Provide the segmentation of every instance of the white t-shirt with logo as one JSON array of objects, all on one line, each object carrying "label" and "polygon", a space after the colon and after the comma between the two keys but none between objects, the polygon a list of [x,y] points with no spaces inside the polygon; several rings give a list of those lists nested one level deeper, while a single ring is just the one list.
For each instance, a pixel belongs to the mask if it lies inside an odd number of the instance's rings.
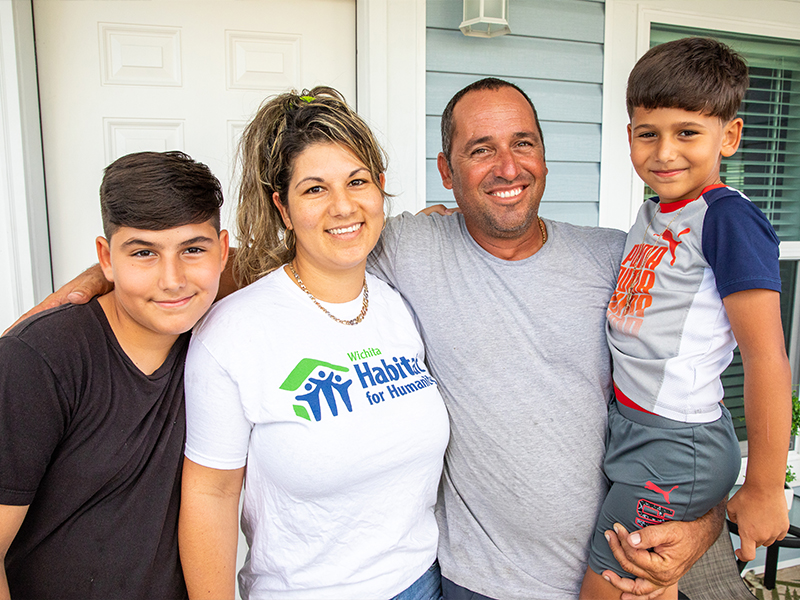
[{"label": "white t-shirt with logo", "polygon": [[[251,551],[239,577],[243,598],[389,598],[401,592],[423,574],[436,557],[438,534],[434,511],[443,456],[449,437],[448,417],[435,382],[424,365],[424,350],[415,323],[398,293],[368,274],[369,308],[363,322],[351,327],[332,320],[280,269],[218,303],[194,330],[186,365],[187,458],[201,465],[225,470],[246,466],[242,527]],[[345,304],[325,305],[336,317],[350,319],[360,313],[362,297]]]}]

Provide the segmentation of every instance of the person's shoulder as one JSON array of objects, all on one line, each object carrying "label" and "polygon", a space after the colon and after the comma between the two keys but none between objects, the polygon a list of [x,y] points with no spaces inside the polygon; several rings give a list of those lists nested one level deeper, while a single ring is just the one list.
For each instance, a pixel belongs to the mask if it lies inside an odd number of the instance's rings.
[{"label": "person's shoulder", "polygon": [[761,209],[742,192],[730,186],[722,186],[705,191],[702,196],[707,208],[705,215],[705,227],[718,223],[735,228],[748,226],[748,224],[771,231],[774,231],[768,219]]},{"label": "person's shoulder", "polygon": [[195,326],[192,331],[194,337],[207,337],[226,330],[243,326],[262,315],[267,315],[275,311],[278,307],[284,294],[285,282],[283,281],[286,277],[282,266],[241,289],[214,303],[209,311]]},{"label": "person's shoulder", "polygon": [[581,226],[568,223],[546,220],[546,224],[553,233],[554,246],[558,251],[554,259],[575,264],[592,265],[596,268],[586,270],[599,274],[604,280],[615,277],[620,265],[627,235],[625,232],[616,229],[592,226]]},{"label": "person's shoulder", "polygon": [[458,213],[451,215],[443,215],[436,213],[431,215],[419,214],[413,214],[409,212],[404,212],[398,215],[388,218],[384,234],[385,239],[401,235],[404,242],[408,242],[415,238],[449,234],[460,229],[463,217]]},{"label": "person's shoulder", "polygon": [[617,251],[621,252],[624,246],[626,237],[626,233],[618,229],[593,226],[582,226],[564,222],[545,220],[546,224],[552,226],[557,235],[562,236],[566,240],[578,242],[582,244],[587,244],[598,250],[602,250],[607,249],[613,252]]},{"label": "person's shoulder", "polygon": [[375,297],[382,297],[391,300],[397,299],[402,301],[402,297],[398,291],[388,283],[368,271],[365,274],[367,284],[371,302]]},{"label": "person's shoulder", "polygon": [[44,311],[20,323],[0,339],[0,360],[6,369],[32,369],[37,362],[48,373],[59,373],[58,378],[84,371],[87,365],[94,363],[94,358],[100,353],[108,352],[108,333],[102,324],[96,311],[102,311],[95,299],[86,305],[65,305]]},{"label": "person's shoulder", "polygon": [[722,185],[708,189],[702,194],[702,198],[708,206],[716,205],[725,206],[734,206],[742,204],[752,204],[747,196],[739,190],[730,186]]},{"label": "person's shoulder", "polygon": [[92,300],[89,304],[81,305],[66,304],[40,312],[19,323],[2,337],[0,341],[15,339],[33,346],[43,345],[50,346],[58,345],[71,346],[88,332],[92,330],[103,330],[98,321],[96,300]]}]

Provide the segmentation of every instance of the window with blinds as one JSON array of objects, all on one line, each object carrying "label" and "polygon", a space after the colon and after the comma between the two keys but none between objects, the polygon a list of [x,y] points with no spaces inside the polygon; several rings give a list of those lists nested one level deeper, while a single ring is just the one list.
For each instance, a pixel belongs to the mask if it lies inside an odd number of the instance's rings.
[{"label": "window with blinds", "polygon": [[[721,180],[745,193],[769,218],[779,237],[784,242],[800,240],[800,41],[742,35],[725,32],[653,24],[651,28],[651,46],[692,35],[713,37],[731,46],[748,61],[750,85],[739,113],[744,122],[743,137],[739,150],[734,156],[722,161]],[[725,404],[732,413],[740,441],[746,440],[743,403],[743,372],[741,359],[737,350],[732,363],[722,376],[725,393]],[[797,260],[781,261],[782,294],[781,299],[781,312],[788,351],[793,323],[797,277]],[[652,190],[645,189],[646,195],[653,195]]]}]

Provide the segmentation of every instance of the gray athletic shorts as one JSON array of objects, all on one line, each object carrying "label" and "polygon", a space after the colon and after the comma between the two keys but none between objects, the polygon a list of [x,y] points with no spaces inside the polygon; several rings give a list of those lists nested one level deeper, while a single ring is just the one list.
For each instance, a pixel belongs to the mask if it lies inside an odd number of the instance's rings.
[{"label": "gray athletic shorts", "polygon": [[612,554],[604,533],[618,521],[630,532],[669,520],[692,521],[703,515],[727,496],[734,484],[740,470],[741,454],[729,411],[722,405],[722,416],[712,423],[690,424],[675,421],[626,407],[613,399],[610,403],[604,469],[612,485],[602,506],[591,544],[589,567],[599,575],[608,568],[623,577],[633,577],[623,570]]}]

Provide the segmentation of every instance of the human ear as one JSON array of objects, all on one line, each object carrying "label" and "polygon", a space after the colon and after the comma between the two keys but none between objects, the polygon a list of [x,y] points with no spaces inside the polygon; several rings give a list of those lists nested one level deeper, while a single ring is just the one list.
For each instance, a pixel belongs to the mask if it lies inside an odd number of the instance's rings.
[{"label": "human ear", "polygon": [[632,125],[628,123],[627,128],[627,136],[629,145],[629,149],[631,147],[632,137]]},{"label": "human ear", "polygon": [[226,264],[229,256],[229,235],[228,230],[222,229],[219,234],[219,239],[221,251],[221,261],[220,270],[224,270]]},{"label": "human ear", "polygon": [[442,179],[443,186],[447,189],[453,189],[452,174],[446,158],[444,154],[440,152],[437,157],[437,165],[440,175]]},{"label": "human ear", "polygon": [[743,120],[740,118],[736,118],[724,125],[723,134],[723,138],[720,153],[723,157],[730,157],[737,151],[741,141],[743,126]]},{"label": "human ear", "polygon": [[273,192],[272,200],[274,204],[279,211],[281,215],[284,224],[287,229],[292,229],[291,221],[288,210],[288,207],[283,205],[281,201],[280,196],[278,192]]},{"label": "human ear", "polygon": [[96,250],[99,264],[104,276],[108,282],[114,282],[113,274],[113,270],[111,262],[111,257],[109,241],[105,238],[99,235],[96,239]]}]

